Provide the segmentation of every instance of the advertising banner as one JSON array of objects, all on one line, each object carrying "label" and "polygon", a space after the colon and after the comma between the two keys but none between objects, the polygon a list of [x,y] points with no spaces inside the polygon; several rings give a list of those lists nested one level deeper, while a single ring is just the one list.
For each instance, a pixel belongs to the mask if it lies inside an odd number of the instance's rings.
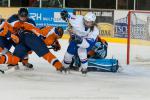
[{"label": "advertising banner", "polygon": [[114,37],[114,25],[113,27],[114,23],[114,10],[86,10],[82,9],[84,10],[80,9],[77,9],[76,12],[76,14],[85,15],[86,13],[91,11],[91,12],[95,13],[96,17],[96,22],[100,31],[100,35],[102,36],[109,37]]},{"label": "advertising banner", "polygon": [[123,38],[127,38],[128,34],[127,36],[127,23],[128,25],[127,17],[128,11],[121,11],[115,10],[114,23],[115,32],[114,35],[116,37]]},{"label": "advertising banner", "polygon": [[[61,9],[53,8],[28,8],[29,12],[30,19],[31,17],[36,23],[37,27],[42,27],[47,25],[54,26],[60,26],[64,28],[64,30],[67,26],[67,23],[61,19],[60,15]],[[66,9],[69,13],[73,13],[73,9]]]}]

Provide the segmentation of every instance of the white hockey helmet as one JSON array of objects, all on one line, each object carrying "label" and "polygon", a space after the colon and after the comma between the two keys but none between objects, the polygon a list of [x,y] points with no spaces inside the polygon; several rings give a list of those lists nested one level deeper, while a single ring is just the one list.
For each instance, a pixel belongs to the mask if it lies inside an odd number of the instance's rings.
[{"label": "white hockey helmet", "polygon": [[94,13],[90,12],[89,12],[84,16],[84,20],[89,21],[95,22],[96,20],[96,15]]}]

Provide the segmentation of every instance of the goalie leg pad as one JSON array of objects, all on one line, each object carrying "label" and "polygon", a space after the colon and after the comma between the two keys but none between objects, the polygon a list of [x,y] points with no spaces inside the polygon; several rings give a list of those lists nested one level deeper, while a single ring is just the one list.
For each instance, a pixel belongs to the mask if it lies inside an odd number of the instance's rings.
[{"label": "goalie leg pad", "polygon": [[116,59],[96,59],[90,58],[88,61],[88,69],[89,71],[93,71],[108,72],[117,72],[119,67],[118,62],[118,60]]}]

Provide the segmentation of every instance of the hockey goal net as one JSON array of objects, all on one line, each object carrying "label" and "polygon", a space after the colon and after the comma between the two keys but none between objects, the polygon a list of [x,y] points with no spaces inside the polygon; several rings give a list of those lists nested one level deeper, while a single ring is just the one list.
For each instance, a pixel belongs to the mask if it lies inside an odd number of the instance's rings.
[{"label": "hockey goal net", "polygon": [[128,29],[127,33],[128,31],[127,47],[127,64],[136,63],[146,62],[150,63],[150,11],[138,11],[134,10],[136,11],[129,11],[128,16],[128,22],[127,20],[128,24],[128,28],[126,29]]}]

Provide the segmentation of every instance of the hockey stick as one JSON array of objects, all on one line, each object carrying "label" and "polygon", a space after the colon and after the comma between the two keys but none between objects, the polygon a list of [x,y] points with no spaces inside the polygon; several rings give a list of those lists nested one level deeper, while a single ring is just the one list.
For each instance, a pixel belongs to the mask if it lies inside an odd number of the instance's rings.
[{"label": "hockey stick", "polygon": [[5,70],[0,70],[0,71],[2,74],[11,73],[15,71],[16,70],[15,67],[11,67],[13,68],[8,69],[4,71]]},{"label": "hockey stick", "polygon": [[48,49],[54,49],[54,47],[48,47]]},{"label": "hockey stick", "polygon": [[6,72],[0,69],[0,72],[3,74]]}]

